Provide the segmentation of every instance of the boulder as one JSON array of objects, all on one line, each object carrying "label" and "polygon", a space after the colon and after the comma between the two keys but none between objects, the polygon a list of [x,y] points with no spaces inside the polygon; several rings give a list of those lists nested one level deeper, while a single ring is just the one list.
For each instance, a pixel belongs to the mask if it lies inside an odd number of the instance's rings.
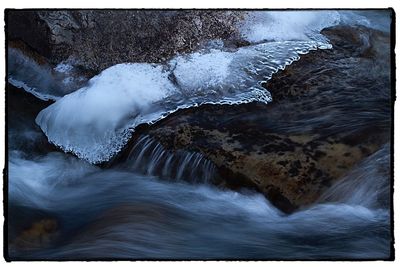
[{"label": "boulder", "polygon": [[39,11],[7,10],[6,15],[8,41],[23,41],[54,64],[69,59],[77,66],[97,73],[115,64],[127,62],[162,62],[177,54],[193,51],[208,41],[216,39],[222,39],[232,44],[242,42],[237,31],[237,24],[245,17],[246,12],[206,10],[184,10],[180,11],[150,10],[60,10],[53,11],[45,10]]},{"label": "boulder", "polygon": [[365,158],[373,153],[390,140],[391,124],[391,107],[392,103],[390,71],[390,37],[381,32],[363,27],[338,26],[322,31],[331,41],[334,49],[311,52],[276,75],[264,85],[272,94],[274,101],[270,104],[252,103],[245,105],[206,105],[177,112],[156,124],[141,130],[139,134],[144,132],[160,142],[165,147],[172,150],[184,149],[200,152],[214,163],[218,167],[219,175],[213,182],[217,185],[238,190],[250,188],[262,193],[274,204],[284,212],[290,212],[313,203],[331,186]]}]

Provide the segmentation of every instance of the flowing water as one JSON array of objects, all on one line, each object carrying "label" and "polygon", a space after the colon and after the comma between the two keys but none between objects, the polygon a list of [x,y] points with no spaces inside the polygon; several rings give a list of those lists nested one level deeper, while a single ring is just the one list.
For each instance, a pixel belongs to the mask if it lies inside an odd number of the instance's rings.
[{"label": "flowing water", "polygon": [[[107,161],[120,151],[131,137],[136,126],[145,123],[153,123],[182,108],[193,108],[205,103],[234,105],[256,101],[268,104],[272,99],[268,91],[261,86],[275,73],[312,50],[331,48],[330,44],[318,33],[322,28],[344,22],[348,24],[356,22],[370,26],[371,22],[363,14],[331,12],[321,14],[310,13],[305,20],[292,13],[282,14],[254,12],[252,20],[243,26],[243,35],[254,44],[232,51],[223,47],[211,46],[187,55],[179,55],[164,64],[127,63],[111,67],[89,80],[78,90],[76,78],[67,79],[70,66],[62,63],[55,69],[44,68],[29,60],[15,50],[10,50],[8,56],[10,90],[25,90],[44,100],[58,100],[47,107],[22,118],[10,111],[10,119],[19,123],[10,123],[8,131],[9,143],[9,252],[13,259],[97,259],[102,258],[135,259],[348,259],[388,258],[390,254],[390,143],[386,145],[359,164],[343,179],[322,196],[316,204],[288,215],[276,209],[263,195],[250,191],[236,192],[215,187],[211,182],[218,174],[213,163],[200,154],[183,150],[171,152],[146,135],[139,136],[125,161],[110,168],[101,168],[92,164]],[[40,240],[40,248],[35,247],[37,240],[26,243],[19,233],[34,219],[52,221],[57,227]],[[44,138],[42,130],[50,142],[65,151],[39,151],[34,148],[40,145]]]},{"label": "flowing water", "polygon": [[[388,177],[368,173],[368,168],[376,167],[376,160],[380,160],[380,164],[388,165],[388,145],[371,157],[370,161],[359,169],[359,179],[374,181],[358,185],[355,193],[352,180],[327,193],[326,201],[290,215],[284,214],[276,209],[261,195],[253,192],[241,193],[219,189],[207,184],[191,184],[184,182],[185,178],[189,181],[194,176],[177,177],[176,181],[165,181],[146,173],[152,170],[131,171],[127,168],[104,170],[67,155],[57,152],[29,159],[22,158],[17,154],[11,154],[9,194],[10,212],[20,213],[11,217],[11,221],[31,209],[40,210],[60,222],[59,240],[55,247],[39,250],[13,251],[11,245],[11,255],[16,258],[65,259],[123,258],[202,259],[246,258],[251,259],[285,259],[386,258],[390,253],[390,216],[388,203],[378,203],[378,198],[388,200]],[[203,173],[205,181],[212,170],[204,164],[200,167],[197,161],[190,161],[191,172]],[[166,162],[166,173],[171,172]],[[27,211],[20,207],[30,207]]]}]

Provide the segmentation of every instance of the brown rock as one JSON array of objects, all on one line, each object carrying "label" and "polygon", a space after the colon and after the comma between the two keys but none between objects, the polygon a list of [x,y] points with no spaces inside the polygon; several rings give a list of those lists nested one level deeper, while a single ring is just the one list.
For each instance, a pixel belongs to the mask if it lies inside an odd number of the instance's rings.
[{"label": "brown rock", "polygon": [[58,225],[57,221],[53,219],[44,219],[33,223],[30,228],[26,229],[14,240],[10,244],[12,248],[20,250],[27,249],[31,250],[34,249],[41,249],[50,246],[55,239],[57,235]]},{"label": "brown rock", "polygon": [[174,150],[183,149],[198,151],[214,162],[219,169],[220,179],[215,179],[214,184],[235,189],[251,188],[263,193],[274,204],[283,211],[288,212],[315,202],[333,183],[341,178],[358,163],[390,140],[390,117],[391,111],[390,78],[388,36],[373,30],[356,27],[339,27],[323,31],[327,36],[332,38],[334,49],[326,51],[315,51],[305,56],[273,77],[265,86],[270,90],[275,101],[268,105],[257,103],[235,106],[225,106],[205,105],[199,108],[184,110],[176,113],[143,131],[159,141],[167,148]]}]

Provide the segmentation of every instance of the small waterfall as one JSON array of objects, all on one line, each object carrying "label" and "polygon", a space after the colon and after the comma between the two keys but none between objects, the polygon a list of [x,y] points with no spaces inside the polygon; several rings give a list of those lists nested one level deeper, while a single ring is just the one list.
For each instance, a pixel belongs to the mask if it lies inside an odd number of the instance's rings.
[{"label": "small waterfall", "polygon": [[200,153],[196,152],[190,152],[182,150],[174,151],[170,151],[166,149],[158,142],[147,135],[143,135],[137,139],[136,143],[131,150],[126,161],[125,161],[124,166],[147,175],[157,176],[178,181],[187,181],[193,183],[208,183],[216,176],[216,168],[214,164]]}]

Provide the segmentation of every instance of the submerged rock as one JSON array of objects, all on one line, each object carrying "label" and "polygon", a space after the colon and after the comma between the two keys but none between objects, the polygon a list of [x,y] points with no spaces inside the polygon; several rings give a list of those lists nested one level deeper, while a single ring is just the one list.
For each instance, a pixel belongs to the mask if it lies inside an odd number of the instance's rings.
[{"label": "submerged rock", "polygon": [[349,27],[339,26],[324,30],[323,33],[330,39],[333,46],[333,50],[313,51],[277,74],[264,86],[271,91],[274,102],[268,105],[257,103],[235,106],[205,105],[199,108],[180,111],[173,114],[164,120],[143,131],[162,143],[164,147],[174,150],[183,149],[200,152],[213,162],[218,168],[220,177],[213,182],[221,186],[235,189],[252,188],[264,194],[272,203],[285,212],[290,212],[314,202],[336,181],[342,177],[358,163],[390,140],[391,97],[390,82],[390,46],[389,36],[381,32],[363,27]]},{"label": "submerged rock", "polygon": [[7,237],[8,243],[9,241],[8,253],[12,254],[19,253],[23,255],[31,251],[40,250],[54,245],[60,233],[61,227],[59,219],[51,212],[21,205],[8,204],[8,214]]},{"label": "submerged rock", "polygon": [[30,250],[35,249],[41,249],[50,246],[52,242],[56,239],[57,235],[57,227],[58,229],[57,221],[53,219],[44,219],[40,221],[33,223],[30,228],[22,232],[16,239],[11,242],[11,249],[16,249],[14,248]]}]

